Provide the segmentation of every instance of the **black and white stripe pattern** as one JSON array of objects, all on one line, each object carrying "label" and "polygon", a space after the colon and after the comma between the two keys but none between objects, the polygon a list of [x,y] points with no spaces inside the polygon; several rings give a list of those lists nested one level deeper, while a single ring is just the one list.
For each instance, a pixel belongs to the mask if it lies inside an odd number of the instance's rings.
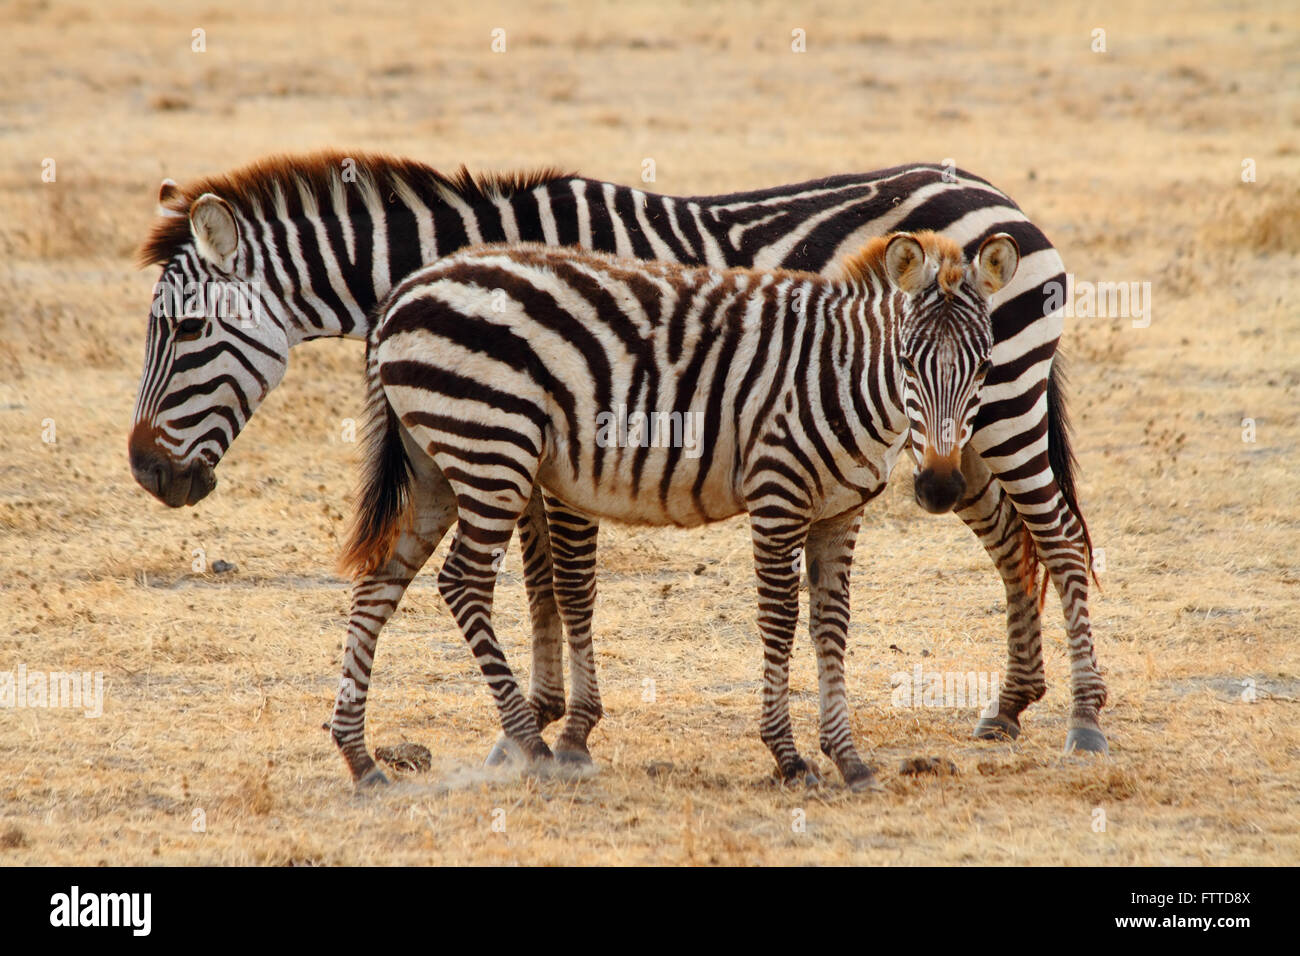
[{"label": "black and white stripe pattern", "polygon": [[[535,498],[535,485],[583,513],[643,524],[692,526],[748,512],[751,522],[765,663],[761,732],[785,780],[803,780],[810,770],[795,748],[788,709],[788,661],[797,618],[800,568],[807,565],[822,706],[820,745],[855,789],[871,785],[873,777],[852,741],[843,674],[852,547],[864,504],[881,492],[909,438],[922,477],[938,471],[933,511],[951,509],[961,489],[939,487],[958,467],[993,351],[987,297],[1010,281],[1018,261],[1013,239],[991,236],[968,269],[956,244],[925,232],[875,241],[846,265],[850,278],[842,283],[805,273],[687,268],[535,246],[490,246],[457,254],[413,275],[394,290],[371,341],[372,435],[355,531],[344,561],[358,569],[364,588],[372,571],[388,565],[406,513],[442,516],[438,526],[422,530],[434,545],[455,519],[458,528],[438,582],[495,696],[505,735],[533,758],[550,756],[536,718],[512,675],[490,622],[496,557]],[[697,422],[698,447],[684,448],[682,430],[653,442],[641,431],[610,437],[608,416],[615,407],[644,423],[665,416]],[[567,750],[567,730],[556,755],[587,758]]]},{"label": "black and white stripe pattern", "polygon": [[[713,266],[779,266],[827,273],[868,238],[893,230],[935,229],[958,242],[969,257],[992,232],[1012,234],[1023,253],[1017,278],[993,300],[993,362],[969,445],[982,453],[962,463],[971,497],[957,511],[985,544],[1007,584],[1010,657],[996,733],[1018,733],[1018,713],[1044,691],[1037,602],[1026,597],[1025,572],[1036,560],[1031,540],[1057,551],[1055,565],[1074,567],[1064,583],[1071,646],[1075,726],[1094,728],[1106,694],[1094,666],[1087,608],[1086,533],[1076,506],[1064,410],[1052,363],[1062,326],[1061,312],[1045,312],[1046,284],[1065,279],[1057,251],[1008,197],[978,177],[933,165],[908,166],[726,196],[677,198],[560,174],[474,180],[465,173],[450,178],[414,162],[339,152],[304,158],[278,158],[185,187],[163,183],[158,224],[142,251],[142,260],[163,266],[162,282],[239,282],[258,291],[258,323],[207,321],[182,327],[174,317],[152,314],[130,451],[134,474],[146,489],[172,506],[196,503],[215,486],[214,468],[268,391],[280,380],[292,346],[322,336],[366,337],[371,308],[416,267],[472,242],[529,240]],[[552,522],[570,544],[555,551],[574,562],[562,571],[569,611],[555,605],[547,530],[522,527],[535,644],[531,699],[543,717],[565,711],[558,643],[561,613],[580,631],[594,597],[594,578],[583,556],[596,528],[577,513],[551,513]],[[358,641],[352,626],[334,729],[356,778],[374,770],[361,738],[372,647]],[[414,537],[399,549],[411,562],[363,614],[385,619],[427,555]],[[589,651],[579,648],[573,663],[578,708],[599,715]]]}]

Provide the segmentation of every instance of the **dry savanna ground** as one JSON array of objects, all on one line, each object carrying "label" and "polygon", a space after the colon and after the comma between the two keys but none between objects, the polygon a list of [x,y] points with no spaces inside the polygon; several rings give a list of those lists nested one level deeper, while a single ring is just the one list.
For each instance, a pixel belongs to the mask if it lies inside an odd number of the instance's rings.
[{"label": "dry savanna ground", "polygon": [[[275,13],[240,13],[234,5],[14,1],[0,11],[0,670],[102,672],[103,716],[66,709],[0,708],[0,863],[1294,864],[1300,860],[1299,480],[1300,316],[1293,299],[1300,252],[1300,43],[1293,3],[953,4],[706,4],[457,6],[286,3]],[[274,152],[333,146],[393,151],[440,166],[492,170],[552,164],[630,182],[653,157],[658,191],[696,195],[949,156],[1007,189],[1051,236],[1079,280],[1150,282],[1149,327],[1122,316],[1075,316],[1065,330],[1084,509],[1106,564],[1092,619],[1109,689],[1109,759],[1061,757],[1068,698],[1059,602],[1045,611],[1049,691],[1014,744],[971,742],[974,707],[893,707],[893,673],[1003,670],[1003,591],[977,542],[956,519],[925,516],[909,500],[907,474],[870,511],[857,549],[849,674],[856,734],[882,777],[882,792],[781,790],[757,731],[760,667],[747,530],[742,520],[688,532],[605,529],[596,649],[608,714],[591,739],[600,772],[587,780],[532,779],[478,769],[496,733],[496,712],[428,572],[382,636],[369,722],[371,746],[411,741],[431,748],[435,766],[381,791],[356,796],[326,732],[340,664],[349,589],[333,570],[358,455],[341,424],[361,411],[359,346],[321,341],[296,351],[288,374],[219,466],[219,489],[196,508],[168,511],[134,484],[124,454],[154,273],[132,265],[163,175],[185,180]],[[513,551],[497,598],[500,629],[519,672],[527,671],[527,614]],[[793,672],[795,730],[805,753],[816,751],[816,663],[802,630]],[[904,776],[899,762],[919,755],[952,761],[956,774]],[[489,49],[495,27],[506,29],[506,52]],[[793,30],[805,30],[806,53],[791,52]]]}]

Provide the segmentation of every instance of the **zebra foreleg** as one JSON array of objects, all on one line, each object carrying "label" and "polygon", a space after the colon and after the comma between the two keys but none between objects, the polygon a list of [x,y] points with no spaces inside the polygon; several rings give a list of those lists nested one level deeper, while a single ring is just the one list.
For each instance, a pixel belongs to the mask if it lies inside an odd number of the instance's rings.
[{"label": "zebra foreleg", "polygon": [[436,504],[434,497],[422,494],[416,500],[415,522],[398,537],[391,560],[381,570],[357,579],[354,583],[341,683],[329,728],[358,787],[386,783],[387,779],[369,754],[364,737],[365,707],[379,632],[395,610],[410,582],[423,566],[455,519],[455,508],[449,503]]},{"label": "zebra foreleg", "polygon": [[812,524],[804,553],[810,592],[810,630],[817,654],[820,703],[820,748],[835,764],[852,790],[861,791],[877,788],[873,770],[863,762],[853,741],[844,676],[844,658],[850,614],[849,581],[854,547],[862,516],[860,510],[852,515]]},{"label": "zebra foreleg", "polygon": [[819,779],[798,752],[793,736],[789,712],[789,661],[798,615],[798,590],[802,552],[809,525],[756,517],[750,512],[758,597],[758,623],[764,650],[764,674],[760,736],[775,758],[783,782],[816,785]]},{"label": "zebra foreleg", "polygon": [[1034,546],[1020,517],[991,471],[976,452],[968,446],[963,453],[962,470],[968,491],[955,510],[984,546],[1002,578],[1005,587],[1008,655],[1006,669],[1000,687],[997,712],[982,714],[973,731],[974,738],[989,740],[1015,739],[1020,733],[1019,717],[1023,710],[1045,694],[1046,684],[1042,650],[1040,609],[1036,596],[1036,555],[1026,550]]}]

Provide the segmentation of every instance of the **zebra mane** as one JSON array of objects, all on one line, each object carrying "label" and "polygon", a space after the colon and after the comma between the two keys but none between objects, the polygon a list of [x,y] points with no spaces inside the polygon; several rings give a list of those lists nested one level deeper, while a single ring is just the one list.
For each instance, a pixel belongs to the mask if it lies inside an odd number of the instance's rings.
[{"label": "zebra mane", "polygon": [[[363,209],[366,190],[385,196],[397,191],[410,192],[445,201],[457,199],[469,203],[492,201],[575,175],[554,167],[499,173],[472,174],[464,164],[449,175],[417,162],[379,154],[330,150],[309,154],[268,156],[230,172],[201,178],[184,186],[171,188],[160,201],[159,215],[136,257],[140,267],[167,263],[191,237],[188,214],[191,204],[205,193],[215,193],[249,218],[270,215],[296,217],[304,212],[304,190],[310,207],[328,207],[331,193],[356,184],[362,188],[345,190],[347,209]],[[344,169],[355,170],[355,178],[344,179]]]},{"label": "zebra mane", "polygon": [[[936,278],[944,292],[953,292],[962,280],[965,263],[963,251],[953,240],[929,230],[910,233],[921,245],[927,259],[937,259],[939,266]],[[872,238],[859,250],[846,258],[841,266],[843,278],[851,281],[864,282],[874,277],[881,282],[887,282],[885,262],[885,253],[890,241],[896,233]]]}]

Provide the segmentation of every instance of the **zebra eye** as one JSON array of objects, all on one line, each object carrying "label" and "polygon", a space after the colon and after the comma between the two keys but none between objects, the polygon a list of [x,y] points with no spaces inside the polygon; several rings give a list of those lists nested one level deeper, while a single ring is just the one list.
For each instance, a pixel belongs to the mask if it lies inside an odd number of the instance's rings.
[{"label": "zebra eye", "polygon": [[206,320],[202,318],[186,318],[177,323],[176,330],[176,338],[183,341],[195,339],[202,334],[206,324]]},{"label": "zebra eye", "polygon": [[985,360],[980,363],[976,373],[977,378],[983,379],[991,369],[991,363],[989,360]]},{"label": "zebra eye", "polygon": [[901,355],[899,360],[904,370],[911,374],[916,375],[916,369],[912,360],[908,357]]}]

